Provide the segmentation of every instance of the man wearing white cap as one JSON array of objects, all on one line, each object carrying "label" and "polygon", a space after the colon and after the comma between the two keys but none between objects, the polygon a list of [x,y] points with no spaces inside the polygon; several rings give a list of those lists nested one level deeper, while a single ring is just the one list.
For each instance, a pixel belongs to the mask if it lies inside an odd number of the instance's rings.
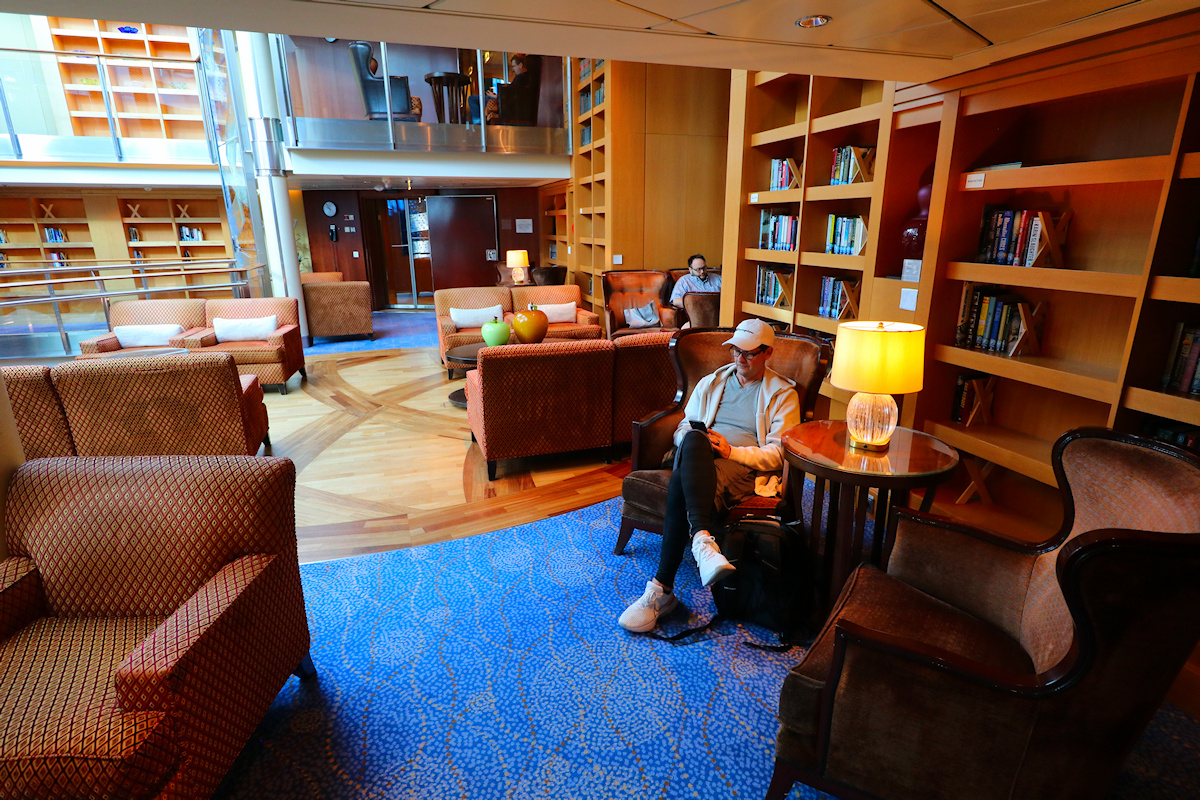
[{"label": "man wearing white cap", "polygon": [[676,453],[668,494],[658,571],[646,586],[644,594],[621,614],[619,624],[633,633],[653,630],[659,617],[670,612],[677,604],[672,585],[689,541],[705,587],[734,571],[711,535],[714,512],[729,508],[757,492],[775,494],[779,483],[774,478],[783,470],[782,432],[802,421],[799,398],[791,381],[765,367],[773,351],[774,330],[760,319],[748,319],[739,324],[732,337],[726,341],[734,361],[699,380],[686,405],[684,417],[674,435]]}]

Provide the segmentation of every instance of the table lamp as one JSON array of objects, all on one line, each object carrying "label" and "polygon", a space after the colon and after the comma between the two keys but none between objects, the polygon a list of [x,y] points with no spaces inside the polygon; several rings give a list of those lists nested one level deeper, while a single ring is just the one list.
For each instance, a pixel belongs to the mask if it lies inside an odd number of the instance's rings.
[{"label": "table lamp", "polygon": [[515,283],[525,283],[528,279],[528,254],[526,250],[510,250],[506,252],[507,266],[510,270],[512,279]]},{"label": "table lamp", "polygon": [[897,425],[898,407],[892,395],[919,392],[923,387],[924,328],[914,324],[894,322],[854,321],[839,324],[830,381],[836,388],[856,392],[846,408],[846,421],[852,447],[865,450],[885,451]]}]

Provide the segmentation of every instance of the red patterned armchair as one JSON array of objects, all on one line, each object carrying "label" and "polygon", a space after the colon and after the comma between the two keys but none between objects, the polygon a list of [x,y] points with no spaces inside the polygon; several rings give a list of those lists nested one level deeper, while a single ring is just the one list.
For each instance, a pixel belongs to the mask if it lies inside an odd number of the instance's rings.
[{"label": "red patterned armchair", "polygon": [[1056,536],[1037,544],[917,512],[901,511],[884,571],[863,565],[847,581],[826,624],[803,658],[786,677],[781,689],[775,771],[767,797],[783,798],[796,780],[837,796],[932,800],[959,798],[1107,798],[1113,780],[1200,638],[1200,460],[1177,448],[1104,429],[1084,429],[1067,433],[1053,446],[1052,461],[1063,501],[1064,521]]},{"label": "red patterned armchair", "polygon": [[[205,326],[205,299],[152,299],[148,300],[131,300],[112,303],[109,310],[110,326],[165,324],[176,324],[182,326],[183,332],[169,340],[170,347],[184,347],[184,338],[198,334]],[[105,354],[124,350],[131,352],[148,349],[143,347],[121,348],[115,333],[110,332],[103,335],[80,341],[81,359],[94,358]]]},{"label": "red patterned armchair", "polygon": [[612,383],[615,345],[605,339],[487,347],[480,351],[477,369],[466,373],[467,416],[473,434],[487,462],[489,479],[495,480],[498,460],[594,448],[606,448],[611,445]]},{"label": "red patterned armchair", "polygon": [[676,309],[663,302],[662,297],[669,281],[668,273],[652,270],[613,270],[602,273],[602,282],[608,338],[614,339],[620,336],[642,333],[655,328],[629,328],[625,315],[626,310],[643,307],[650,303],[655,306],[662,330],[676,330],[680,324]]},{"label": "red patterned armchair", "polygon": [[308,345],[312,346],[314,337],[360,335],[369,340],[373,337],[372,306],[371,290],[369,281],[344,281],[342,272],[314,272],[300,274],[308,325]]},{"label": "red patterned armchair", "polygon": [[0,367],[26,459],[69,456],[77,454],[60,397],[54,387],[51,376],[51,368],[39,365]]},{"label": "red patterned armchair", "polygon": [[[299,325],[298,302],[295,298],[279,297],[241,298],[213,299],[205,301],[205,328],[184,338],[182,345],[190,350],[231,353],[240,373],[257,375],[261,384],[276,384],[281,395],[287,393],[286,381],[297,371],[305,376],[303,346]],[[264,341],[239,341],[218,343],[213,326],[213,318],[232,319],[254,319],[273,315],[277,317],[277,329]]]},{"label": "red patterned armchair", "polygon": [[11,798],[92,797],[200,799],[210,797],[290,674],[313,675],[303,595],[297,563],[294,512],[295,469],[289,460],[232,457],[80,458],[41,459],[20,465],[10,482],[6,513],[8,558],[0,562],[0,794]]}]

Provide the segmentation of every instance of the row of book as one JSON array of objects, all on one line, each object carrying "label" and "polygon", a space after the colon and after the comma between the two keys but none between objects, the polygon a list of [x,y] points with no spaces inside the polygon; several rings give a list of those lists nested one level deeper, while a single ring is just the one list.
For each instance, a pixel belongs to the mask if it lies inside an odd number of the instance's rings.
[{"label": "row of book", "polygon": [[43,230],[45,237],[45,241],[49,243],[63,243],[67,242],[67,234],[61,229],[50,227],[44,227]]},{"label": "row of book", "polygon": [[604,59],[580,58],[580,79],[590,76],[592,70],[602,68],[604,64]]},{"label": "row of book", "polygon": [[1142,423],[1141,434],[1145,436],[1195,452],[1200,451],[1200,429],[1185,423],[1172,423],[1152,418],[1145,418]]},{"label": "row of book", "polygon": [[955,346],[971,349],[1012,355],[1023,331],[1023,322],[1019,308],[1026,302],[1018,295],[1010,292],[1007,287],[974,284],[970,282],[964,282],[963,290],[955,338]]},{"label": "row of book", "polygon": [[791,187],[792,182],[796,177],[791,165],[791,159],[777,158],[771,159],[771,168],[770,191],[785,190]]},{"label": "row of book", "polygon": [[818,308],[818,315],[825,318],[840,319],[848,306],[849,292],[857,287],[858,281],[853,279],[830,276],[822,276],[822,285],[821,298]]},{"label": "row of book", "polygon": [[591,125],[583,125],[580,129],[580,146],[591,144],[592,140],[592,130]]},{"label": "row of book", "polygon": [[842,146],[834,149],[830,185],[838,185],[869,181],[873,180],[873,171],[875,155],[875,147]]},{"label": "row of book", "polygon": [[197,227],[180,226],[179,227],[180,241],[204,241],[203,230]]},{"label": "row of book", "polygon": [[1200,394],[1200,370],[1197,370],[1197,361],[1200,356],[1200,325],[1196,325],[1179,322],[1174,330],[1162,379],[1162,387],[1164,391],[1181,392],[1192,394]]},{"label": "row of book", "polygon": [[70,266],[65,254],[59,251],[52,251],[46,254],[52,268],[57,268]]},{"label": "row of book", "polygon": [[591,93],[589,89],[585,89],[579,93],[579,106],[578,113],[582,114],[588,112],[591,108]]},{"label": "row of book", "polygon": [[971,380],[988,378],[987,374],[972,371],[959,373],[956,377],[955,392],[951,407],[950,418],[953,423],[964,423],[968,418],[975,401],[975,386]]},{"label": "row of book", "polygon": [[1044,235],[1041,217],[1033,210],[1015,210],[986,205],[984,210],[979,241],[978,261],[982,263],[1018,266],[1029,266],[1033,264]]},{"label": "row of book", "polygon": [[4,229],[0,229],[0,244],[9,243],[8,234]]},{"label": "row of book", "polygon": [[754,303],[758,304],[775,306],[782,291],[783,287],[778,274],[779,270],[760,265],[758,268]]},{"label": "row of book", "polygon": [[840,216],[831,214],[828,218],[827,231],[825,246],[825,253],[844,255],[859,255],[865,246],[867,237],[867,228],[865,220],[861,216],[853,217]]},{"label": "row of book", "polygon": [[782,214],[764,209],[760,213],[760,226],[759,249],[791,251],[797,249],[798,231],[798,216]]}]

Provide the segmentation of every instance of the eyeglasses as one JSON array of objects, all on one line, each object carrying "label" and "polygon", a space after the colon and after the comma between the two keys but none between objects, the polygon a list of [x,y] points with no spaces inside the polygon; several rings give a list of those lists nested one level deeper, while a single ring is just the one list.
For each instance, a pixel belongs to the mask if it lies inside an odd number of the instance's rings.
[{"label": "eyeglasses", "polygon": [[763,345],[751,351],[747,351],[731,345],[730,348],[730,353],[734,359],[751,359],[760,355],[766,351],[767,347]]}]

